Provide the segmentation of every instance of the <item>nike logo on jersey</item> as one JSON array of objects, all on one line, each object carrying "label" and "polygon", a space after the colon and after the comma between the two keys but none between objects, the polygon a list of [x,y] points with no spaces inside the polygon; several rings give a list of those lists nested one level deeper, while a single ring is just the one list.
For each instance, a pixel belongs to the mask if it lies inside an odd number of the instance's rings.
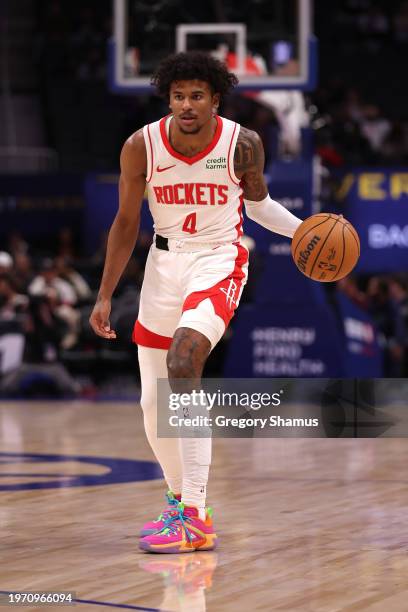
[{"label": "nike logo on jersey", "polygon": [[176,166],[176,164],[166,167],[162,168],[160,168],[159,164],[156,168],[157,172],[163,172]]}]

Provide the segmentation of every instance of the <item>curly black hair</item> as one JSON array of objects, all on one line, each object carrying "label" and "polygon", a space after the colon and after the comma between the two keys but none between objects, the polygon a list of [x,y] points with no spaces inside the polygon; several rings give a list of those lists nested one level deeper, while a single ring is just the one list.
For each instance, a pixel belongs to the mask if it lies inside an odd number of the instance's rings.
[{"label": "curly black hair", "polygon": [[235,74],[229,72],[226,65],[207,53],[199,51],[193,51],[174,54],[161,61],[151,79],[151,84],[155,86],[158,94],[168,100],[171,83],[175,81],[186,80],[201,80],[207,82],[210,86],[213,94],[218,93],[222,96],[226,94],[238,84],[238,79]]}]

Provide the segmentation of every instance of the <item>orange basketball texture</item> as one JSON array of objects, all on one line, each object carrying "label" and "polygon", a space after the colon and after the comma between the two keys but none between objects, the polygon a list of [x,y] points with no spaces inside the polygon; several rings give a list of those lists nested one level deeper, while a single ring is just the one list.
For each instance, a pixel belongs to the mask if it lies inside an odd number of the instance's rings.
[{"label": "orange basketball texture", "polygon": [[350,273],[357,263],[360,253],[360,243],[358,235],[355,229],[343,216],[330,213],[320,213],[310,217],[303,221],[294,234],[291,246],[292,257],[299,270],[308,277],[321,282],[337,281]]}]

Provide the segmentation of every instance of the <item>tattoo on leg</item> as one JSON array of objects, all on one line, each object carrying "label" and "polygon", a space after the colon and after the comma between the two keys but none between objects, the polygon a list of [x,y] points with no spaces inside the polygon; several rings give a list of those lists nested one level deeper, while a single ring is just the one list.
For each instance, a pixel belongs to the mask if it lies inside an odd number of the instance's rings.
[{"label": "tattoo on leg", "polygon": [[174,335],[172,344],[167,356],[167,362],[169,381],[173,392],[178,393],[191,393],[194,389],[199,390],[201,387],[201,378],[205,363],[210,352],[211,346],[209,340],[201,333],[189,328],[178,328]]}]

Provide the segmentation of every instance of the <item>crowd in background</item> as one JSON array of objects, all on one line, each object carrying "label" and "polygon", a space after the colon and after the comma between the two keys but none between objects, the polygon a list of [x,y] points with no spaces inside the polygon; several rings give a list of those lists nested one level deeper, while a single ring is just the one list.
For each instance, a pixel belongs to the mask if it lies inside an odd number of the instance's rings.
[{"label": "crowd in background", "polygon": [[387,377],[408,377],[408,274],[397,274],[395,275],[376,275],[365,277],[355,277],[351,275],[337,282],[337,290],[341,291],[353,302],[371,316],[377,330],[379,343],[383,353],[383,375]]},{"label": "crowd in background", "polygon": [[316,33],[319,40],[320,83],[318,89],[311,95],[318,114],[316,123],[319,152],[328,166],[338,166],[344,164],[402,164],[408,161],[408,117],[406,103],[406,83],[402,77],[403,65],[402,59],[408,50],[408,2],[404,0],[389,2],[382,0],[343,0],[333,3],[315,2]]},{"label": "crowd in background", "polygon": [[332,168],[348,165],[395,165],[408,163],[408,121],[399,119],[392,120],[378,105],[369,100],[365,100],[357,87],[347,88],[342,81],[333,82],[330,89],[319,89],[313,97],[317,116],[313,123],[316,129],[316,139],[317,151],[325,165]]},{"label": "crowd in background", "polygon": [[[147,252],[151,242],[151,235],[143,232],[115,293],[111,321],[112,326],[117,332],[119,340],[108,347],[91,330],[88,321],[90,313],[95,301],[102,271],[106,245],[106,235],[99,250],[90,258],[83,257],[70,228],[65,228],[60,232],[57,244],[43,242],[41,247],[31,245],[19,234],[15,232],[8,237],[8,251],[0,251],[0,350],[1,356],[0,373],[4,376],[21,364],[64,364],[72,373],[89,374],[89,383],[104,377],[104,370],[99,367],[103,361],[127,368],[132,354],[131,334],[138,310],[139,294]],[[4,384],[9,388],[9,380]],[[14,381],[18,388],[19,381]]]}]

